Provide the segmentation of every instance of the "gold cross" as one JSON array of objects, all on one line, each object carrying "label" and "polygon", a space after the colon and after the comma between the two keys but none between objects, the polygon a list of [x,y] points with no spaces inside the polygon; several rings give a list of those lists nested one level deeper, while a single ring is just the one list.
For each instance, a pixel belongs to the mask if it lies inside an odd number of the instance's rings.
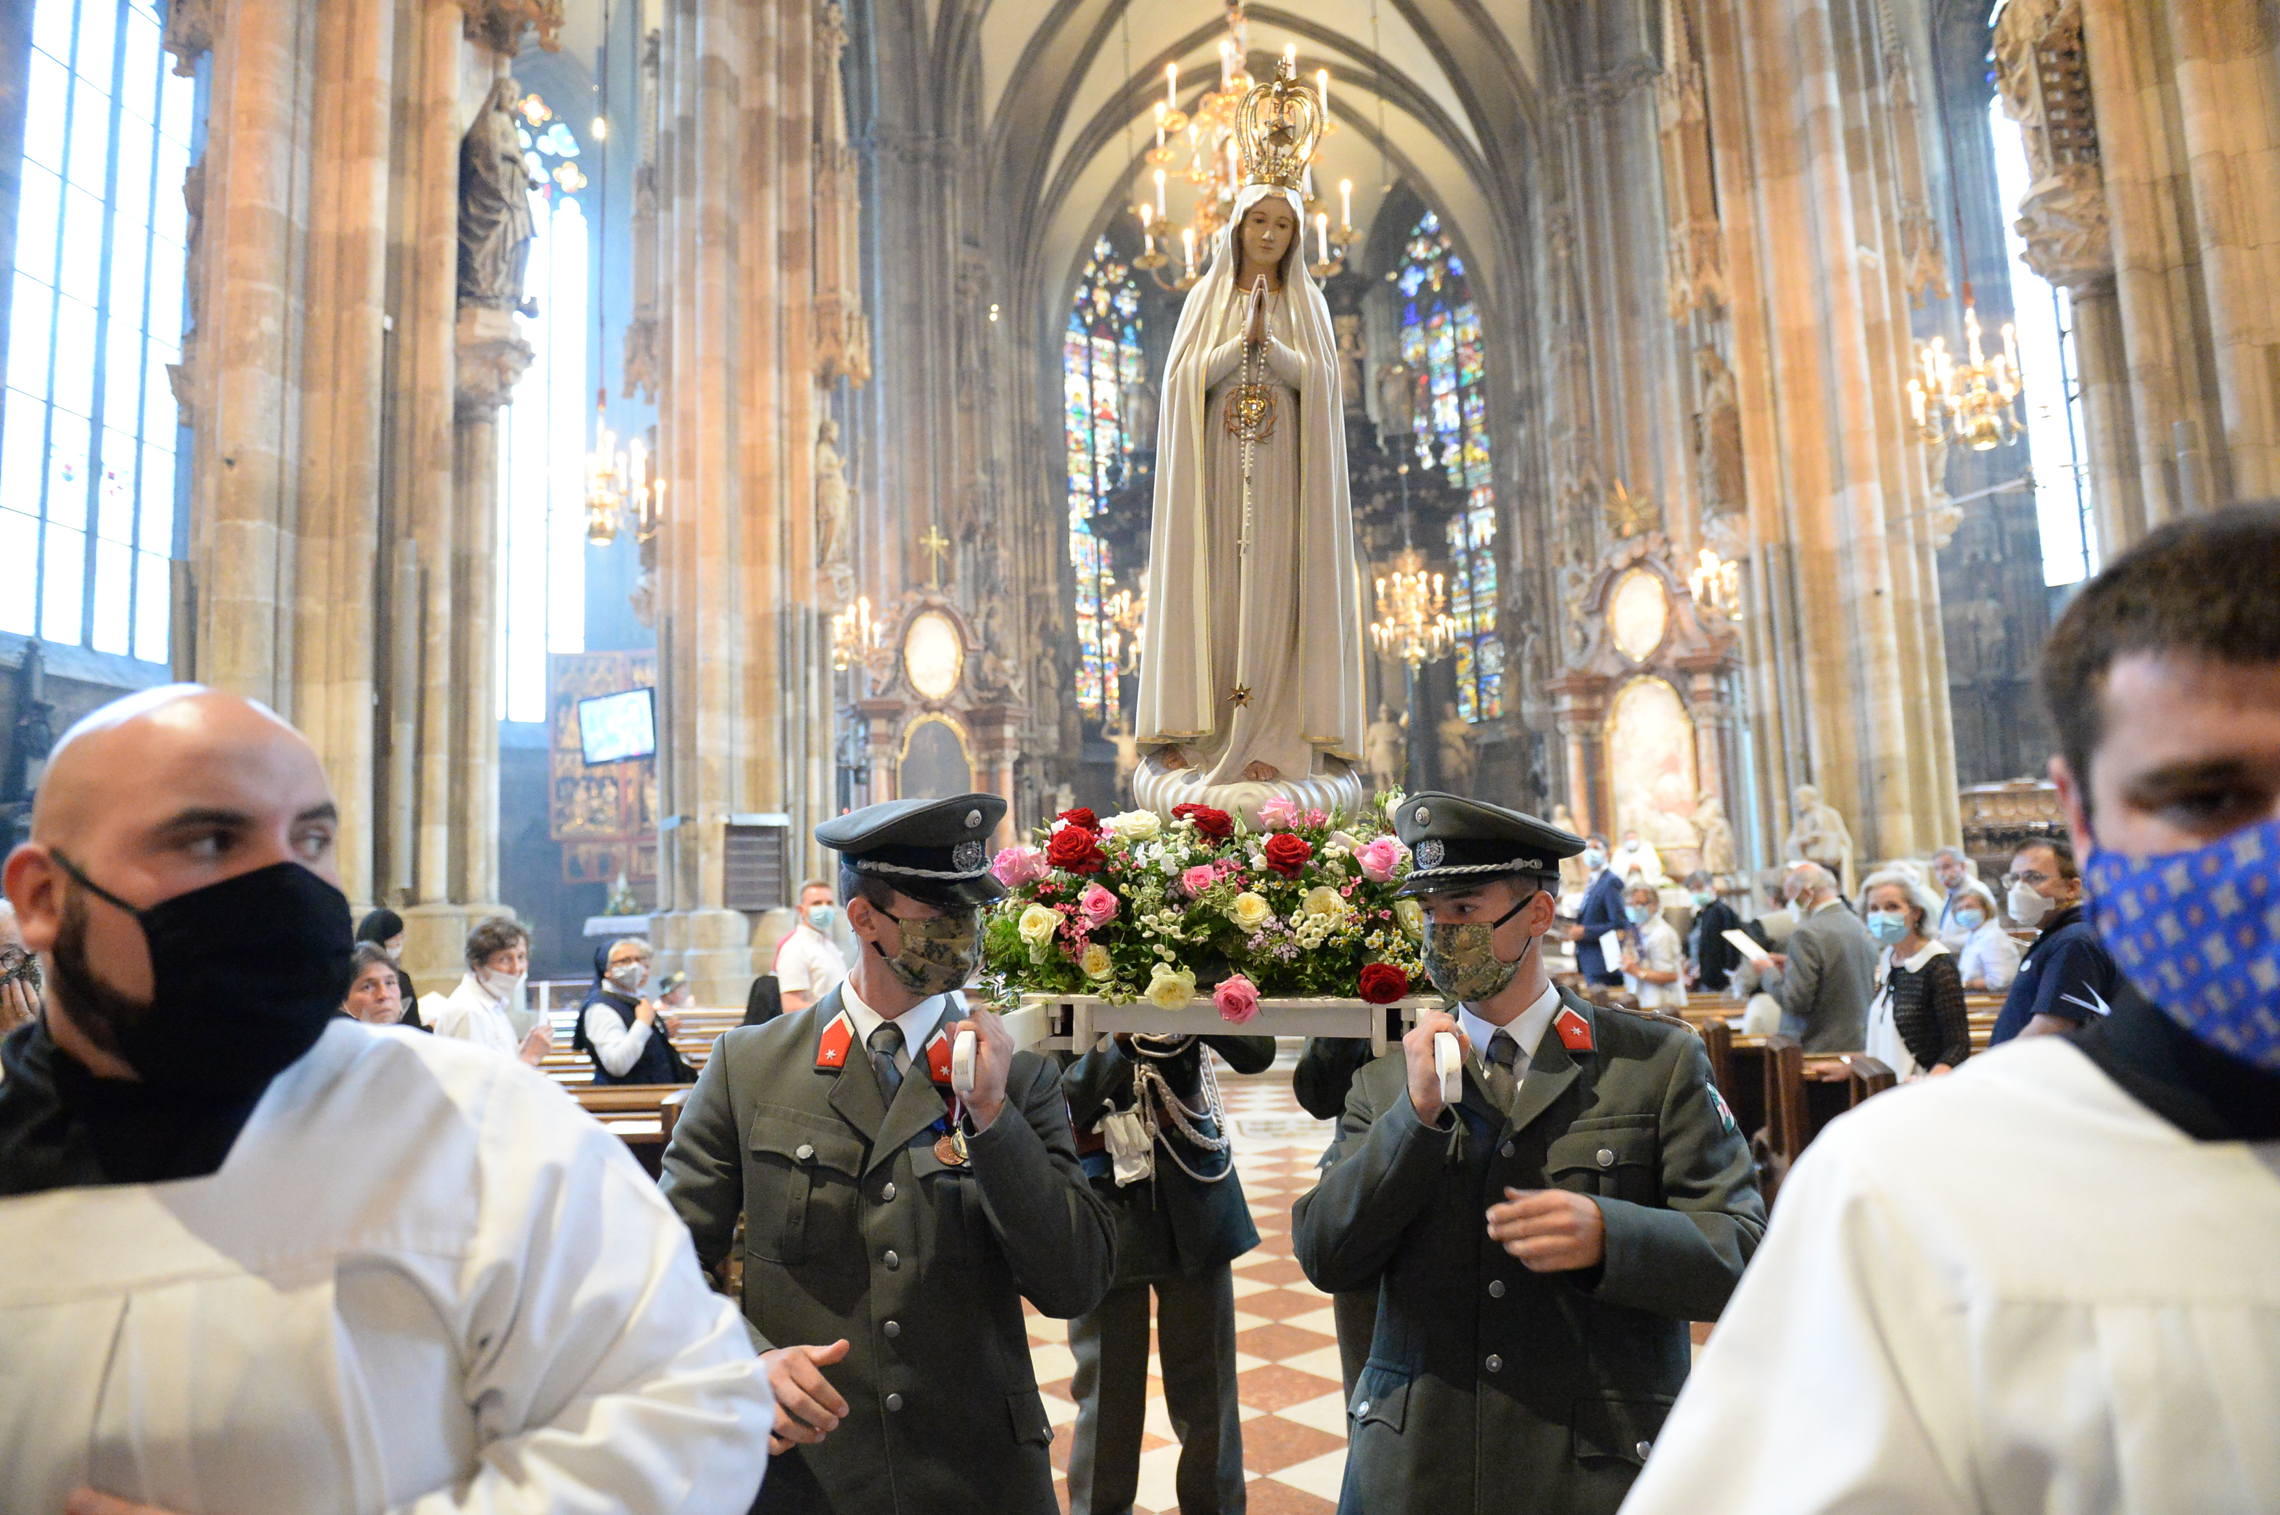
[{"label": "gold cross", "polygon": [[1235,706],[1248,706],[1251,698],[1251,691],[1249,686],[1238,685],[1232,689],[1230,699]]},{"label": "gold cross", "polygon": [[921,538],[919,544],[929,555],[932,560],[930,588],[939,590],[941,586],[942,562],[950,545],[949,541],[941,532],[938,523],[930,525],[927,534]]}]

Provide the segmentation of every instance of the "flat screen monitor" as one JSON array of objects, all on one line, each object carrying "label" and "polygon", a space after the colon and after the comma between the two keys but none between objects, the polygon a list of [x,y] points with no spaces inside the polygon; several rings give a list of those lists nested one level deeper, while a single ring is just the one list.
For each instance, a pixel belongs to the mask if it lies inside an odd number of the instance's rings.
[{"label": "flat screen monitor", "polygon": [[583,762],[590,766],[651,757],[656,753],[656,727],[653,688],[645,687],[580,700],[577,708]]}]

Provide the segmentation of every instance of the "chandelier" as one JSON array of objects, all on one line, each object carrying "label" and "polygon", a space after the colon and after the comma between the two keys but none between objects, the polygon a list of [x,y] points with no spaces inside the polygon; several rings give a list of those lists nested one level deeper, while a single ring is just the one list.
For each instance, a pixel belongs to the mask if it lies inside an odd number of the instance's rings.
[{"label": "chandelier", "polygon": [[1982,329],[1970,291],[1966,285],[1964,314],[1965,362],[1957,363],[1943,336],[1936,336],[1919,348],[1916,372],[1907,385],[1912,417],[1920,440],[1930,446],[1951,440],[1978,452],[2015,442],[2025,428],[2018,407],[2021,385],[2013,325],[2007,322],[2001,329],[2002,350],[1991,356],[1982,351]]},{"label": "chandelier", "polygon": [[[1243,183],[1237,120],[1243,100],[1258,83],[1248,70],[1247,20],[1241,0],[1231,0],[1227,7],[1228,34],[1218,45],[1219,83],[1200,97],[1192,114],[1179,109],[1179,67],[1176,61],[1165,65],[1165,98],[1154,106],[1154,145],[1145,156],[1152,195],[1136,202],[1132,210],[1143,232],[1144,251],[1132,261],[1166,291],[1185,292],[1200,280],[1199,256],[1207,256],[1213,237],[1225,227]],[[1306,266],[1318,280],[1342,271],[1347,249],[1357,236],[1352,225],[1352,179],[1340,180],[1337,228],[1317,193],[1311,164],[1307,165],[1302,190],[1306,220],[1301,227],[1302,254],[1315,253]],[[1176,179],[1192,186],[1196,194],[1186,223],[1177,225],[1170,219],[1167,186]],[[1327,68],[1315,71],[1314,88],[1322,107],[1324,139],[1339,129],[1329,112],[1330,76]],[[1179,273],[1168,278],[1164,272],[1173,261],[1165,249],[1176,238],[1183,256]],[[1284,77],[1297,77],[1296,46],[1292,43],[1281,56]]]},{"label": "chandelier", "polygon": [[1687,582],[1696,605],[1718,614],[1731,621],[1742,619],[1739,561],[1724,560],[1713,548],[1704,547],[1699,552],[1697,565],[1688,576]]},{"label": "chandelier", "polygon": [[586,456],[586,489],[587,539],[592,546],[604,549],[613,543],[622,525],[635,533],[637,541],[645,546],[654,539],[663,515],[666,481],[654,475],[651,458],[641,437],[629,438],[622,449],[604,417],[605,393],[597,391],[596,443]]},{"label": "chandelier", "polygon": [[1422,665],[1448,655],[1454,644],[1457,623],[1448,614],[1444,574],[1427,572],[1422,556],[1412,547],[1405,547],[1396,559],[1392,572],[1377,576],[1375,583],[1379,615],[1370,623],[1370,638],[1379,655],[1403,662],[1413,672]]},{"label": "chandelier", "polygon": [[859,663],[869,663],[883,648],[882,628],[876,623],[871,603],[866,595],[859,595],[853,602],[831,617],[832,666],[835,672],[845,673]]}]

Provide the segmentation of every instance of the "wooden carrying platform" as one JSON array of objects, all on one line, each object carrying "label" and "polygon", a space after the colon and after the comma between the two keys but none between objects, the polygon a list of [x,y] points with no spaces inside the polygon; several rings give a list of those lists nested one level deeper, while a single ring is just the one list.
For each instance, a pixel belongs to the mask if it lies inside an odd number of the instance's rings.
[{"label": "wooden carrying platform", "polygon": [[1003,1017],[1018,1049],[1087,1051],[1104,1035],[1127,1033],[1153,1036],[1210,1035],[1350,1038],[1368,1040],[1375,1052],[1399,1042],[1420,1011],[1444,1007],[1440,996],[1413,996],[1383,1005],[1355,999],[1307,998],[1261,999],[1256,1017],[1237,1025],[1223,1019],[1205,995],[1176,1011],[1164,1011],[1144,1001],[1116,1004],[1097,996],[1029,995]]}]

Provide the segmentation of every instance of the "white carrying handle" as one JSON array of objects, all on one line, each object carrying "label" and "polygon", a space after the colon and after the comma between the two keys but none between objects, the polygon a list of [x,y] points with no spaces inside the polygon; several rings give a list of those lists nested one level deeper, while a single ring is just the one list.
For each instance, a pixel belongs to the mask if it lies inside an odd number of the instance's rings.
[{"label": "white carrying handle", "polygon": [[977,1043],[976,1032],[962,1029],[954,1038],[951,1061],[951,1075],[952,1087],[961,1100],[969,1099],[974,1091]]},{"label": "white carrying handle", "polygon": [[1442,1104],[1452,1106],[1461,1102],[1463,1095],[1462,1058],[1458,1037],[1453,1032],[1437,1032],[1433,1037],[1435,1065],[1440,1084]]}]

